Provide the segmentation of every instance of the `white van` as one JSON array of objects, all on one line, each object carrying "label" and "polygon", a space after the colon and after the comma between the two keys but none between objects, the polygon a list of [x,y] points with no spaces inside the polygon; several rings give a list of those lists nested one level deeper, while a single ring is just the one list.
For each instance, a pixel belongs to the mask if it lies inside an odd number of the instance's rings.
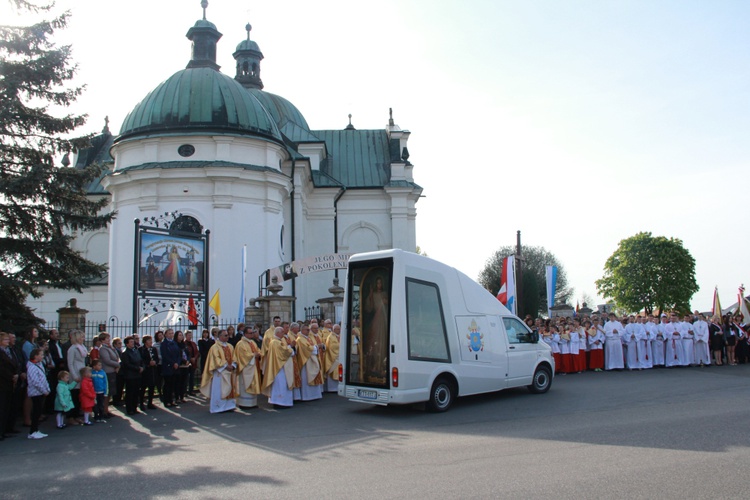
[{"label": "white van", "polygon": [[355,254],[349,259],[342,330],[338,394],[353,401],[381,405],[426,402],[430,410],[446,411],[458,396],[489,392],[526,385],[532,393],[543,393],[550,389],[554,372],[554,363],[550,348],[533,332],[485,289],[458,270],[426,257],[399,250]]}]

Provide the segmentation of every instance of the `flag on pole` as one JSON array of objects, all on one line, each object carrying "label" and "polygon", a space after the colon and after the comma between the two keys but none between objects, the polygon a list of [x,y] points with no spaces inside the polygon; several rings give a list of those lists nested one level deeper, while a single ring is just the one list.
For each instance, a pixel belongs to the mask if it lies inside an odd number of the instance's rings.
[{"label": "flag on pole", "polygon": [[219,294],[220,289],[217,289],[217,290],[211,299],[209,303],[209,307],[211,307],[214,311],[217,316],[221,316],[220,294],[220,292]]},{"label": "flag on pole", "polygon": [[557,276],[557,267],[548,265],[546,268],[546,285],[547,297],[548,317],[552,317],[551,309],[555,303],[555,299]]},{"label": "flag on pole", "polygon": [[198,316],[194,301],[192,294],[189,296],[188,307],[188,320],[192,326],[198,326]]},{"label": "flag on pole", "polygon": [[719,299],[718,291],[718,287],[715,287],[713,302],[712,312],[712,316],[721,316],[722,314],[722,310]]},{"label": "flag on pole", "polygon": [[245,311],[244,307],[245,303],[245,292],[246,270],[246,245],[244,245],[242,249],[241,285],[238,315],[238,322],[244,322],[245,318]]},{"label": "flag on pole", "polygon": [[738,312],[742,313],[743,319],[743,324],[750,324],[750,312],[749,301],[745,297],[744,293],[745,293],[744,285],[740,285],[738,292]]},{"label": "flag on pole", "polygon": [[502,303],[514,314],[516,314],[516,295],[514,257],[513,255],[503,258],[501,282],[501,287],[497,296],[498,300]]}]

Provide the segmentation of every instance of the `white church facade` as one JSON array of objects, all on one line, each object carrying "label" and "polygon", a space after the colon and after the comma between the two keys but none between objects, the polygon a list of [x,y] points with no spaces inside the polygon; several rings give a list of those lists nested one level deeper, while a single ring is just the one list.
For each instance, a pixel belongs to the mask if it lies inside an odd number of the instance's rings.
[{"label": "white church facade", "polygon": [[[81,292],[49,290],[40,298],[26,301],[39,317],[51,322],[57,319],[56,311],[74,297],[92,320],[130,320],[138,309],[135,296],[136,223],[158,220],[180,229],[208,235],[207,268],[208,296],[220,289],[222,317],[237,317],[242,285],[242,252],[246,252],[245,306],[268,285],[266,271],[296,261],[322,255],[345,254],[392,248],[416,251],[416,204],[423,190],[414,180],[407,147],[410,132],[397,126],[391,117],[384,129],[357,130],[350,125],[340,130],[314,130],[291,102],[264,90],[260,76],[261,50],[248,34],[235,50],[236,70],[234,77],[223,74],[216,62],[217,41],[223,36],[204,16],[186,34],[192,43],[192,56],[186,68],[176,72],[139,102],[123,122],[118,135],[111,134],[107,126],[77,158],[75,169],[94,162],[105,163],[108,172],[90,186],[89,195],[109,198],[109,209],[118,214],[107,231],[77,235],[73,246],[91,260],[108,264],[108,275]],[[281,294],[296,296],[296,319],[302,316],[300,309],[329,294],[335,271],[309,273],[284,282]]]}]

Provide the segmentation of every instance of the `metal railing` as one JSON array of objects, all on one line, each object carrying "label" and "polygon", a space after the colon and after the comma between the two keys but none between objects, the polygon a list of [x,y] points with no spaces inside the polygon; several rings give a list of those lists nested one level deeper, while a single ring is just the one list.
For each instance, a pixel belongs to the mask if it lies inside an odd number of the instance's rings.
[{"label": "metal railing", "polygon": [[[193,338],[197,341],[200,337],[203,329],[202,324],[192,328],[188,320],[178,321],[173,324],[166,325],[163,323],[147,321],[140,323],[134,330],[132,321],[120,321],[117,317],[112,317],[107,320],[87,320],[83,326],[78,328],[84,330],[86,344],[90,346],[94,338],[103,332],[107,332],[113,337],[123,338],[137,332],[141,338],[146,335],[154,335],[156,331],[162,331],[168,328],[185,331],[191,329],[195,331]],[[215,327],[222,329],[226,329],[230,325],[236,327],[237,323],[236,319],[218,318],[212,315],[208,329]],[[49,330],[54,328],[60,331],[62,339],[67,340],[68,331],[59,328],[59,322],[54,321],[45,324],[45,329]]]}]

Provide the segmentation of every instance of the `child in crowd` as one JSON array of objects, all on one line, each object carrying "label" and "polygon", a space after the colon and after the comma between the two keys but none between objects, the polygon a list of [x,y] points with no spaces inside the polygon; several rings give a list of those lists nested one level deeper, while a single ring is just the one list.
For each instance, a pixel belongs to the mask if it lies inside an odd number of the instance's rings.
[{"label": "child in crowd", "polygon": [[99,351],[102,341],[96,336],[93,341],[93,346],[89,353],[89,359],[92,367],[94,362],[99,359]]},{"label": "child in crowd", "polygon": [[44,399],[49,393],[50,389],[42,362],[44,354],[42,350],[38,348],[34,348],[30,353],[30,358],[27,364],[27,394],[30,399],[32,404],[31,417],[31,422],[28,439],[41,439],[48,436],[39,431],[39,421],[41,416]]},{"label": "child in crowd", "polygon": [[102,370],[102,364],[100,360],[92,361],[92,371],[91,375],[95,392],[96,402],[94,409],[94,418],[97,423],[107,423],[104,419],[104,406],[105,400],[108,395],[108,381],[106,373]]},{"label": "child in crowd", "polygon": [[65,418],[68,417],[68,423],[79,423],[73,416],[74,406],[70,389],[76,386],[76,382],[70,380],[70,375],[68,371],[63,370],[58,373],[58,382],[56,390],[56,396],[54,408],[56,412],[56,422],[58,430],[66,427]]},{"label": "child in crowd", "polygon": [[96,402],[96,396],[92,376],[92,368],[87,366],[80,369],[81,379],[80,395],[81,411],[83,412],[84,418],[83,425],[89,426],[93,424],[90,419],[90,417]]}]

